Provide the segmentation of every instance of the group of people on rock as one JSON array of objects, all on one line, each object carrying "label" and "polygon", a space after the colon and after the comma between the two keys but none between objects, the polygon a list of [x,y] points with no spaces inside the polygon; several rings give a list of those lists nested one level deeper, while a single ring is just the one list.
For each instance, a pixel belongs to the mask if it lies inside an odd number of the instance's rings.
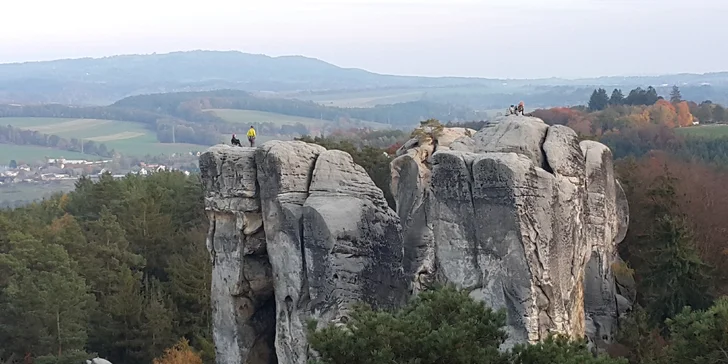
[{"label": "group of people on rock", "polygon": [[[247,133],[247,137],[250,144],[250,147],[253,147],[255,142],[256,136],[256,132],[253,126],[251,126]],[[241,147],[242,146],[239,139],[236,138],[235,134],[232,135],[231,143],[233,146],[237,146]]]},{"label": "group of people on rock", "polygon": [[518,105],[519,106],[510,105],[509,109],[508,107],[507,115],[524,115],[524,103],[522,100]]}]

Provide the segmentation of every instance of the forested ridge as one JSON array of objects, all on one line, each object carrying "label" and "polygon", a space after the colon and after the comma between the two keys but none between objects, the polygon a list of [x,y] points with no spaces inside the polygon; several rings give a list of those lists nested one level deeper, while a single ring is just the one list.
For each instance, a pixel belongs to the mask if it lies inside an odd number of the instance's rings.
[{"label": "forested ridge", "polygon": [[[222,136],[237,133],[247,125],[229,122],[208,110],[213,109],[231,109],[260,111],[322,120],[323,127],[331,131],[364,121],[381,123],[406,128],[416,124],[423,118],[430,115],[440,118],[468,120],[477,117],[476,113],[468,108],[426,101],[416,101],[387,105],[380,105],[370,108],[345,108],[325,106],[309,101],[290,99],[257,97],[247,92],[235,90],[217,90],[213,91],[164,93],[128,97],[108,106],[79,107],[56,104],[22,105],[0,105],[0,125],[3,117],[46,117],[100,119],[130,121],[142,123],[149,129],[156,132],[157,140],[164,143],[176,142],[204,145],[214,145],[228,139]],[[298,136],[312,132],[311,127],[299,123],[283,125],[263,119],[252,123],[261,135],[281,135]],[[15,144],[30,144],[44,146],[53,146],[40,142],[35,138],[25,138],[21,141],[5,140]]]},{"label": "forested ridge", "polygon": [[349,108],[326,106],[310,101],[273,97],[257,97],[247,92],[235,90],[216,90],[203,92],[181,92],[134,96],[123,99],[113,104],[114,107],[131,108],[165,113],[185,120],[205,122],[223,120],[212,114],[203,111],[209,109],[241,109],[262,111],[332,121],[345,118],[392,124],[407,127],[416,125],[425,115],[443,119],[447,117],[466,119],[473,117],[474,113],[470,108],[426,101],[415,101],[386,105],[379,105],[372,107]]}]

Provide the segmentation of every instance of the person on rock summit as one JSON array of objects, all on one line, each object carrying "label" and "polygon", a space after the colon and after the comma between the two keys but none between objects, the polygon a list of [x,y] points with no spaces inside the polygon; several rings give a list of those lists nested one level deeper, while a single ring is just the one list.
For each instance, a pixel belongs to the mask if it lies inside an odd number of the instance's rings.
[{"label": "person on rock summit", "polygon": [[235,134],[233,134],[231,140],[231,144],[234,146],[241,146],[240,140],[236,138]]},{"label": "person on rock summit", "polygon": [[247,133],[248,140],[250,144],[250,147],[253,147],[254,145],[255,140],[256,136],[256,132],[253,126],[252,125]]}]

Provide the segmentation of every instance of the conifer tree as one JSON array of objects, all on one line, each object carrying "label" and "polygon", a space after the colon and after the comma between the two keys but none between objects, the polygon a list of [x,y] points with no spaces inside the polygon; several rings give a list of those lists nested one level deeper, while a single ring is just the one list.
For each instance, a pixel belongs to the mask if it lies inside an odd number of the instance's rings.
[{"label": "conifer tree", "polygon": [[670,333],[669,363],[697,363],[714,364],[725,363],[728,359],[728,324],[728,297],[723,297],[715,302],[713,306],[706,310],[698,310],[686,308],[674,318],[667,321]]},{"label": "conifer tree", "polygon": [[582,342],[573,342],[557,336],[537,345],[519,345],[511,351],[502,352],[498,349],[508,336],[503,328],[506,323],[506,311],[493,311],[482,303],[470,298],[467,291],[449,286],[423,292],[405,307],[395,312],[374,311],[362,305],[357,305],[349,321],[343,326],[329,326],[316,330],[316,322],[309,322],[309,340],[311,347],[319,356],[316,362],[320,364],[415,364],[463,363],[490,364],[621,364],[627,361],[593,356]]},{"label": "conifer tree", "polygon": [[654,185],[649,189],[647,194],[650,199],[650,217],[653,222],[649,235],[642,244],[645,248],[642,253],[649,255],[648,263],[640,274],[643,278],[640,289],[654,323],[664,328],[664,321],[682,311],[685,305],[698,309],[707,308],[711,302],[711,288],[710,267],[702,261],[696,249],[691,230],[684,216],[677,212],[676,194],[674,185],[675,179],[665,166],[663,175],[656,178]]},{"label": "conifer tree", "polygon": [[673,85],[670,95],[670,102],[674,104],[680,103],[682,101],[682,97],[678,86],[677,85]]},{"label": "conifer tree", "polygon": [[610,99],[605,89],[601,88],[594,90],[588,103],[588,107],[590,111],[597,111],[604,110],[609,104]]},{"label": "conifer tree", "polygon": [[621,90],[615,88],[613,91],[609,100],[609,104],[612,105],[622,105],[624,102],[624,96]]}]

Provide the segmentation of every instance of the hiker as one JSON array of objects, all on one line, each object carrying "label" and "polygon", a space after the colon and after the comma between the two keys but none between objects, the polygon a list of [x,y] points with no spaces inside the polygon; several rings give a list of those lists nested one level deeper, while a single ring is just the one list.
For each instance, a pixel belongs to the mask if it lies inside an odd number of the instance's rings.
[{"label": "hiker", "polygon": [[252,125],[247,133],[248,140],[250,144],[250,147],[253,147],[254,145],[255,140],[256,136],[256,132],[253,126]]},{"label": "hiker", "polygon": [[236,138],[235,134],[232,135],[231,144],[234,146],[241,146],[240,140]]},{"label": "hiker", "polygon": [[516,111],[515,112],[515,107],[514,105],[510,105],[509,109],[508,107],[507,115],[514,115]]},{"label": "hiker", "polygon": [[516,114],[520,113],[520,115],[524,116],[524,103],[525,102],[521,101],[518,106]]}]

